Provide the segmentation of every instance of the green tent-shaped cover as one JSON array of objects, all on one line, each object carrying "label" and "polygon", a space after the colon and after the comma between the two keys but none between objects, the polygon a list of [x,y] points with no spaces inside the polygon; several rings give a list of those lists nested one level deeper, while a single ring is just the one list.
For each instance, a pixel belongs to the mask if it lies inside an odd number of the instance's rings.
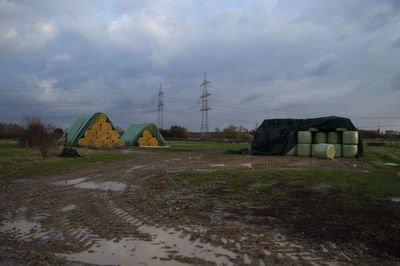
[{"label": "green tent-shaped cover", "polygon": [[[90,129],[97,120],[101,113],[102,112],[98,112],[94,114],[87,117],[83,117],[76,119],[66,131],[68,135],[68,145],[70,146],[74,146],[74,147],[78,146],[78,143],[81,138],[84,137],[85,132]],[[110,119],[104,114],[106,117],[106,122],[109,122],[111,125],[113,130],[115,130],[115,128]],[[59,141],[60,144],[64,143],[64,135]]]},{"label": "green tent-shaped cover", "polygon": [[124,140],[126,146],[137,146],[138,141],[142,136],[144,130],[150,130],[153,136],[154,137],[158,139],[159,145],[166,145],[166,143],[164,139],[158,129],[156,125],[152,123],[138,123],[134,124],[131,124],[127,130],[125,132],[121,138]]}]

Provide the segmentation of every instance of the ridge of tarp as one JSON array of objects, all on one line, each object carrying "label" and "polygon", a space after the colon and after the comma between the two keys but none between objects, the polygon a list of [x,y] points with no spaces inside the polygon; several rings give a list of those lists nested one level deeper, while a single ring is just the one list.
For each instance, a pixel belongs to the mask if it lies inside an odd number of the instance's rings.
[{"label": "ridge of tarp", "polygon": [[163,146],[167,144],[166,143],[159,130],[155,124],[151,123],[135,123],[130,125],[121,138],[122,138],[127,146],[136,146],[138,142],[139,138],[141,138],[144,130],[150,130],[153,136],[154,137],[158,139],[159,145]]},{"label": "ridge of tarp", "polygon": [[[102,112],[97,112],[90,116],[77,118],[66,131],[68,135],[68,145],[71,146],[78,146],[78,144],[79,140],[83,137],[86,131],[89,130],[98,119],[98,118]],[[108,116],[103,113],[106,117],[106,122],[109,122],[111,125],[113,130],[115,130],[115,128]],[[61,145],[64,141],[64,135],[59,141]]]},{"label": "ridge of tarp", "polygon": [[[346,128],[347,130],[356,131],[357,129],[353,124],[349,118],[330,116],[331,117],[326,117],[303,119],[270,119],[264,120],[262,124],[256,129],[251,145],[251,153],[257,155],[284,155],[294,147],[297,143],[297,131],[302,131],[311,128],[316,128],[322,131],[332,131],[338,128]],[[358,151],[357,157],[361,156],[363,152],[363,146],[361,138],[359,138]]]}]

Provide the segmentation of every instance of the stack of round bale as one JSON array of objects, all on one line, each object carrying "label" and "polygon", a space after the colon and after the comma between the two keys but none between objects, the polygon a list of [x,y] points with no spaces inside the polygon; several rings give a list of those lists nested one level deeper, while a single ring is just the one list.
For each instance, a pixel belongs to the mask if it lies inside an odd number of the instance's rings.
[{"label": "stack of round bale", "polygon": [[112,125],[108,122],[106,117],[103,113],[99,115],[98,120],[94,123],[90,129],[85,132],[84,137],[79,140],[78,145],[81,146],[90,146],[98,148],[103,147],[105,148],[122,147],[125,145],[124,141],[120,138],[118,132],[112,129]]},{"label": "stack of round bale", "polygon": [[144,130],[142,134],[142,136],[138,141],[138,145],[142,147],[145,146],[151,146],[153,147],[158,146],[158,139],[153,137],[153,136],[150,130]]},{"label": "stack of round bale", "polygon": [[344,157],[348,158],[355,157],[358,151],[358,131],[349,131],[344,128],[338,128],[333,131],[325,132],[327,131],[320,131],[315,128],[311,128],[306,131],[297,131],[297,145],[286,154],[288,155],[309,156],[328,159],[332,159],[335,157]]}]

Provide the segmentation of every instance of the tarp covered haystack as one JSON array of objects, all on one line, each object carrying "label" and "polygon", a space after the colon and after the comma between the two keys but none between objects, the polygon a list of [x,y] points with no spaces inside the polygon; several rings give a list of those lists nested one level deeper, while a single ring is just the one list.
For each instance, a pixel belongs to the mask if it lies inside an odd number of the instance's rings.
[{"label": "tarp covered haystack", "polygon": [[[119,136],[119,135],[111,121],[104,113],[99,112],[89,116],[76,119],[72,124],[66,131],[68,138],[68,146],[81,146],[98,147],[96,148],[104,147],[108,148],[119,147],[124,147],[124,142]],[[60,141],[62,143],[64,140],[64,136]]]},{"label": "tarp covered haystack", "polygon": [[[297,145],[297,150],[299,148],[297,131],[306,131],[311,128],[326,132],[333,131],[343,131],[347,130],[352,132],[357,130],[349,118],[345,118],[332,116],[330,117],[326,117],[307,119],[272,119],[264,120],[262,124],[257,129],[255,132],[251,147],[252,154],[261,155],[284,155],[290,151]],[[359,137],[357,140],[357,156],[361,156],[363,149],[362,141]],[[306,134],[302,132],[301,138],[310,137],[304,135]]]},{"label": "tarp covered haystack", "polygon": [[157,126],[152,123],[141,123],[139,124],[134,124],[130,125],[128,129],[127,129],[122,137],[126,145],[133,146],[162,146],[166,145],[166,143],[160,132],[157,127]]}]

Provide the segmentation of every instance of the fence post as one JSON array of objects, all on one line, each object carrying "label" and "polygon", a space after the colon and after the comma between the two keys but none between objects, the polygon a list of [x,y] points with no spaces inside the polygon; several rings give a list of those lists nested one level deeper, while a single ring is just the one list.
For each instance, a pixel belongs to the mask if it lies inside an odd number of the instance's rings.
[{"label": "fence post", "polygon": [[65,141],[64,146],[68,146],[68,134],[69,133],[65,132]]}]

